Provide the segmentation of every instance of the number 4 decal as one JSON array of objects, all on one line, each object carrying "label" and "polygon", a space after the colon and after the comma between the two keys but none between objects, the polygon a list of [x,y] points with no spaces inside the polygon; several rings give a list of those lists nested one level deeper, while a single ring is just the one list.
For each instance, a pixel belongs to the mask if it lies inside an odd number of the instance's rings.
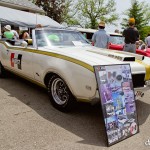
[{"label": "number 4 decal", "polygon": [[19,57],[15,58],[15,53],[11,53],[10,59],[11,65],[11,67],[14,67],[16,63],[18,69],[20,69],[21,71],[22,67],[22,63],[21,65],[22,61],[22,54],[18,54],[18,56]]}]

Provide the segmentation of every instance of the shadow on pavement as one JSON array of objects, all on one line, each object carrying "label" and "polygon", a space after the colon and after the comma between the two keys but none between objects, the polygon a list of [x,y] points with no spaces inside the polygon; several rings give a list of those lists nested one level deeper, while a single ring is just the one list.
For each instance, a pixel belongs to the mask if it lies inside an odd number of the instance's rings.
[{"label": "shadow on pavement", "polygon": [[[8,92],[10,97],[15,97],[22,102],[27,105],[35,111],[42,117],[57,125],[74,134],[82,139],[81,141],[78,141],[78,143],[93,145],[104,147],[106,146],[107,139],[106,138],[103,120],[100,105],[91,106],[90,104],[80,103],[78,104],[77,108],[73,111],[69,113],[63,113],[57,110],[50,104],[48,96],[46,90],[39,87],[25,80],[19,78],[15,76],[11,75],[11,77],[9,78],[4,79],[0,79],[1,85],[0,83],[0,88]],[[139,124],[141,125],[145,122],[148,117],[150,113],[150,105],[148,104],[138,100],[137,103],[138,116]]]},{"label": "shadow on pavement", "polygon": [[150,113],[150,104],[148,104],[142,101],[138,100],[136,102],[137,107],[138,119],[139,125],[141,125],[145,123]]},{"label": "shadow on pavement", "polygon": [[106,144],[107,140],[106,138],[104,125],[103,121],[102,116],[100,105],[91,106],[90,104],[84,103],[78,103],[77,108],[71,112],[67,113],[63,113],[55,109],[51,104],[48,97],[47,92],[46,90],[35,85],[25,80],[20,78],[13,75],[9,75],[9,77],[4,79],[0,79],[0,88],[8,92],[10,97],[14,97],[18,99],[20,101],[27,105],[39,114],[40,116],[57,125],[72,133],[81,138],[81,139],[82,140],[77,142],[79,143],[98,146],[104,147],[108,146]]}]

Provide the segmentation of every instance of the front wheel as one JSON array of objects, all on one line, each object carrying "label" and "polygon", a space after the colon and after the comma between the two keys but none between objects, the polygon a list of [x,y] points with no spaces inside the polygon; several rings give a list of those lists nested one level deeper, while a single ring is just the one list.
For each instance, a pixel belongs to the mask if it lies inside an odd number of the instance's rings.
[{"label": "front wheel", "polygon": [[1,63],[0,61],[0,78],[3,78],[5,75],[5,70],[2,64]]},{"label": "front wheel", "polygon": [[53,106],[59,110],[62,111],[66,111],[70,110],[75,106],[75,102],[76,102],[74,97],[69,89],[67,85],[59,76],[55,75],[53,75],[49,80],[47,87],[48,89],[48,94],[50,98],[50,100]]}]

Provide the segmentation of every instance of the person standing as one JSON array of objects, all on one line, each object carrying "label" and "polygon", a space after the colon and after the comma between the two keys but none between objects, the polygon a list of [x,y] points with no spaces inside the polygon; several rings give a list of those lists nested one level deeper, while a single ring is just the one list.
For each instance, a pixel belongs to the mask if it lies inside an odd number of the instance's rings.
[{"label": "person standing", "polygon": [[119,34],[120,32],[117,28],[114,32]]},{"label": "person standing", "polygon": [[105,27],[105,22],[101,21],[99,24],[99,30],[93,34],[92,39],[92,45],[93,45],[100,48],[108,48],[109,39],[109,35],[107,35],[105,29],[104,31]]},{"label": "person standing", "polygon": [[134,18],[130,18],[129,21],[129,27],[127,28],[123,31],[123,35],[125,38],[125,40],[124,51],[134,53],[136,53],[136,41],[139,41],[139,33],[137,29],[135,27],[135,20]]},{"label": "person standing", "polygon": [[4,37],[11,40],[12,39],[14,38],[14,34],[15,33],[11,32],[11,26],[10,25],[6,25],[5,27],[4,25],[5,32],[4,33]]},{"label": "person standing", "polygon": [[145,40],[146,45],[149,49],[150,48],[150,32]]},{"label": "person standing", "polygon": [[25,29],[20,36],[20,39],[24,39],[25,40],[30,39],[30,35],[29,34]]},{"label": "person standing", "polygon": [[13,25],[12,27],[12,30],[11,31],[14,35],[14,39],[17,40],[19,39],[19,35],[15,29]]},{"label": "person standing", "polygon": [[37,28],[41,28],[44,27],[40,24],[37,24],[36,27]]}]

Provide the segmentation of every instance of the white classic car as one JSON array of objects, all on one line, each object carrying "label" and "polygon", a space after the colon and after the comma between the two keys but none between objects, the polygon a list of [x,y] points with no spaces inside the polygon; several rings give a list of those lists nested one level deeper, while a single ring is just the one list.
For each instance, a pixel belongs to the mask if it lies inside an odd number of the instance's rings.
[{"label": "white classic car", "polygon": [[136,92],[137,91],[142,93],[150,88],[149,84],[150,76],[150,59],[146,57],[140,55],[128,53],[127,52],[111,51],[106,49],[102,49],[91,46],[82,35],[82,34],[77,31],[66,29],[47,28],[43,29],[36,29],[32,31],[32,45],[28,40],[28,46],[23,45],[19,45],[19,41],[13,42],[9,40],[2,39],[0,42],[0,77],[5,77],[5,70],[10,71],[43,87],[47,88],[51,103],[58,109],[63,111],[71,108],[76,100],[79,101],[91,102],[98,99],[99,101],[98,88],[93,66],[98,65],[103,65],[122,64],[129,63],[131,67],[134,88]]}]

